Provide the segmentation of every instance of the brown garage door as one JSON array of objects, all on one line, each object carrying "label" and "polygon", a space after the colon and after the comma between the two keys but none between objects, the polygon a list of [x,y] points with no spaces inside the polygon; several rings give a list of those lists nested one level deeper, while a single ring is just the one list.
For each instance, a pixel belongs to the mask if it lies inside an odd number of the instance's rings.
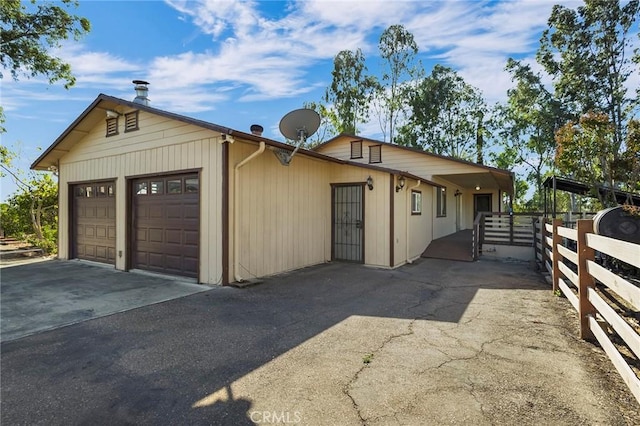
[{"label": "brown garage door", "polygon": [[115,246],[116,237],[115,200],[115,182],[91,182],[73,186],[73,209],[72,224],[73,236],[72,243],[73,257],[86,260],[115,264],[116,251]]},{"label": "brown garage door", "polygon": [[133,241],[132,260],[133,268],[197,278],[198,274],[199,240],[199,179],[197,173],[137,179],[132,182],[133,211],[132,230]]}]

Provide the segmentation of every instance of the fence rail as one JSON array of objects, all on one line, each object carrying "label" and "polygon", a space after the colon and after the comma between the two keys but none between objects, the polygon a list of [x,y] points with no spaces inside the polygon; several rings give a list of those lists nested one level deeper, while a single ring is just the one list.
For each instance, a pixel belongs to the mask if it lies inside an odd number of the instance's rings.
[{"label": "fence rail", "polygon": [[[604,350],[636,399],[640,402],[640,379],[628,360],[640,361],[640,336],[628,321],[616,311],[608,301],[602,290],[614,292],[617,300],[635,310],[640,310],[640,287],[621,276],[605,268],[596,262],[596,252],[604,254],[640,269],[640,245],[614,239],[593,233],[593,220],[588,219],[578,220],[576,229],[564,227],[560,219],[554,219],[549,223],[542,221],[534,227],[539,232],[536,238],[536,258],[552,276],[554,292],[561,291],[576,310],[580,319],[580,338],[598,341]],[[623,355],[614,341],[622,348],[626,347],[629,351]]]},{"label": "fence rail", "polygon": [[535,234],[536,236],[535,224],[539,222],[541,214],[521,213],[489,212],[479,212],[474,221],[473,230],[473,256],[474,260],[478,259],[481,252],[483,244],[507,245],[529,247],[535,244]]}]

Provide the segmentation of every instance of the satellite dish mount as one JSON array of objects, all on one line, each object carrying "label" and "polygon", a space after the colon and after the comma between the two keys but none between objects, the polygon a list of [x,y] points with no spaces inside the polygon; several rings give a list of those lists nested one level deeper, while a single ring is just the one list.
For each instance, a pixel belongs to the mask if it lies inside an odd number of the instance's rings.
[{"label": "satellite dish mount", "polygon": [[292,111],[286,114],[281,120],[279,125],[280,131],[286,139],[298,141],[295,149],[291,152],[285,149],[273,150],[274,153],[282,165],[289,166],[293,157],[305,142],[307,138],[315,133],[319,127],[320,123],[320,117],[317,112],[311,109],[304,108]]}]

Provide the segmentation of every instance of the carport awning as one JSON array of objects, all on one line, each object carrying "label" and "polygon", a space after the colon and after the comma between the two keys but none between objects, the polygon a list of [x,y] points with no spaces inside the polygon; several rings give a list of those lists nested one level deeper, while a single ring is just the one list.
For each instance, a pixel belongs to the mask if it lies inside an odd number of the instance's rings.
[{"label": "carport awning", "polygon": [[[581,182],[566,178],[555,176],[549,176],[544,182],[543,186],[548,189],[555,189],[593,198],[597,197],[591,190],[591,186]],[[640,194],[636,194],[619,190],[614,190],[617,202],[623,204],[632,201],[634,205],[640,205]],[[612,189],[599,186],[598,191],[602,194]]]}]

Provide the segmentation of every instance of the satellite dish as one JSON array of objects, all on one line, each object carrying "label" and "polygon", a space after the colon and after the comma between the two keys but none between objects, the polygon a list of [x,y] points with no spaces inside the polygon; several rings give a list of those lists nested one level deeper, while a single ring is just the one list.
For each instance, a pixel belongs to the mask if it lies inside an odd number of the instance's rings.
[{"label": "satellite dish", "polygon": [[621,206],[606,209],[598,212],[594,218],[594,232],[597,234],[633,243],[640,244],[640,218],[631,215],[624,211]]},{"label": "satellite dish", "polygon": [[297,141],[297,145],[293,152],[290,153],[285,150],[273,151],[283,165],[289,165],[292,158],[307,138],[316,132],[320,125],[321,119],[317,112],[311,109],[304,108],[291,111],[284,116],[281,120],[279,126],[280,131],[286,139]]}]

